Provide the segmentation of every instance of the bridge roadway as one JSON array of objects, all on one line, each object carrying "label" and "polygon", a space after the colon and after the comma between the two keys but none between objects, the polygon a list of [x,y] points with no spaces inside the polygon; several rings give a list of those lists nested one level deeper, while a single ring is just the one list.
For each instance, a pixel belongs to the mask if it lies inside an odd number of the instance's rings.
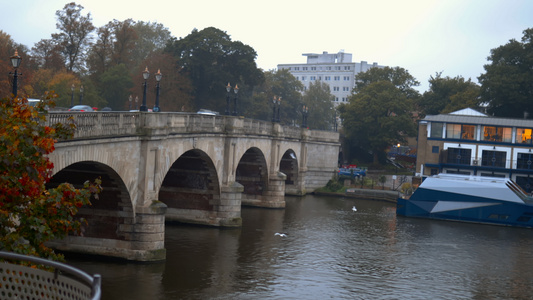
[{"label": "bridge roadway", "polygon": [[55,249],[124,258],[129,260],[152,261],[165,259],[164,236],[165,220],[221,227],[241,227],[241,205],[271,208],[285,208],[284,194],[302,195],[326,184],[336,171],[340,144],[338,132],[321,131],[285,126],[275,123],[229,116],[214,116],[182,113],[94,112],[90,113],[50,113],[47,120],[48,124],[74,122],[77,128],[73,139],[58,142],[50,158],[54,165],[52,180],[48,184],[49,188],[66,181],[80,188],[85,181],[101,177],[103,190],[97,199],[91,199],[92,205],[81,209],[79,215],[88,221],[82,230],[83,236],[70,236],[63,240],[50,243]]}]

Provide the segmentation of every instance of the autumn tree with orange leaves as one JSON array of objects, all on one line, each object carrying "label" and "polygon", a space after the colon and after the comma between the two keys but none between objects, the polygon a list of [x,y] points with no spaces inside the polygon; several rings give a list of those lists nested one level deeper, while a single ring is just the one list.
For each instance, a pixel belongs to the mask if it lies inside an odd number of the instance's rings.
[{"label": "autumn tree with orange leaves", "polygon": [[46,108],[54,105],[52,99],[56,96],[48,94],[36,108],[29,106],[26,99],[9,97],[0,100],[0,250],[41,257],[49,259],[62,260],[62,255],[56,253],[45,245],[48,240],[65,238],[68,234],[77,234],[83,221],[74,217],[81,206],[90,205],[90,196],[96,197],[101,189],[99,179],[92,183],[86,182],[83,189],[77,189],[69,183],[64,183],[53,189],[46,189],[45,185],[51,178],[53,165],[48,156],[54,149],[55,142],[59,139],[65,139],[73,136],[74,124],[57,124],[53,126],[44,126],[46,119]]}]

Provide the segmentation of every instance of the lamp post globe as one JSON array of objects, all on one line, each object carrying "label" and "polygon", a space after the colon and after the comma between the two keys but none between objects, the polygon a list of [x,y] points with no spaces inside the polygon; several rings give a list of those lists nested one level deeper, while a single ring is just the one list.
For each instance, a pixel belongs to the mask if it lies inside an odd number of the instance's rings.
[{"label": "lamp post globe", "polygon": [[143,96],[142,105],[141,105],[139,110],[144,112],[148,111],[146,103],[146,99],[147,83],[147,79],[149,78],[150,74],[147,67],[146,67],[142,74],[144,80],[143,87]]},{"label": "lamp post globe", "polygon": [[234,89],[234,108],[233,115],[236,116],[237,116],[237,98],[239,89],[237,84]]},{"label": "lamp post globe", "polygon": [[160,90],[160,82],[162,78],[162,74],[160,71],[160,69],[157,70],[159,71],[155,74],[156,84],[156,100],[155,105],[153,109],[154,112],[160,112],[159,102]]},{"label": "lamp post globe", "polygon": [[18,74],[18,69],[21,63],[22,59],[18,54],[18,50],[15,50],[14,55],[10,57],[10,60],[12,65],[14,69],[13,78],[12,92],[15,97],[17,96],[18,91],[18,78],[19,72]]},{"label": "lamp post globe", "polygon": [[230,98],[231,86],[229,82],[228,81],[228,85],[226,87],[227,94],[226,97],[226,104],[225,115],[230,115]]},{"label": "lamp post globe", "polygon": [[272,122],[275,122],[276,120],[276,105],[277,101],[276,96],[274,96],[272,101],[273,103],[273,111]]},{"label": "lamp post globe", "polygon": [[80,93],[79,104],[82,105],[83,99],[84,88],[82,84],[80,88]]},{"label": "lamp post globe", "polygon": [[75,106],[74,105],[73,103],[74,101],[74,92],[75,86],[73,83],[71,86],[71,107]]}]

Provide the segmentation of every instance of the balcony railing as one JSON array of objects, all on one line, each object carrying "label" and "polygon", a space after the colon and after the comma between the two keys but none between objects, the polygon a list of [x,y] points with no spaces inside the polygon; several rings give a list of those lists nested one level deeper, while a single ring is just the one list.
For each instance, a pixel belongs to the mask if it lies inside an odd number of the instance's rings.
[{"label": "balcony railing", "polygon": [[[99,300],[101,297],[101,279],[100,275],[91,276],[80,270],[62,263],[57,262],[35,257],[0,251],[0,299],[49,299],[68,300],[72,299],[85,300]],[[43,266],[53,270],[53,272],[41,269],[38,269],[13,263],[14,261],[25,262],[29,262],[33,264]]]}]

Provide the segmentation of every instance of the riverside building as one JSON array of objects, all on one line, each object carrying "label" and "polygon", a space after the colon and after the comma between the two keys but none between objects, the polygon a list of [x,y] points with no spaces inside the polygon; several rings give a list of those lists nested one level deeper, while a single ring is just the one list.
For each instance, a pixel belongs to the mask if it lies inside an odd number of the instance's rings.
[{"label": "riverside building", "polygon": [[532,141],[533,125],[533,119],[516,119],[491,117],[471,109],[464,109],[449,114],[429,115],[419,122],[416,171],[418,176],[428,176],[440,173],[448,173],[511,178],[514,181],[528,193],[533,192],[533,145]]},{"label": "riverside building", "polygon": [[335,107],[341,103],[347,102],[352,90],[355,86],[355,75],[368,70],[373,67],[383,68],[385,66],[380,66],[375,62],[369,65],[365,60],[358,63],[352,62],[352,54],[341,51],[333,54],[324,51],[322,54],[308,53],[301,54],[307,57],[307,62],[298,64],[278,64],[278,70],[282,70],[286,69],[304,85],[304,90],[307,90],[311,82],[322,81],[329,85],[331,94],[335,96],[334,103]]}]

